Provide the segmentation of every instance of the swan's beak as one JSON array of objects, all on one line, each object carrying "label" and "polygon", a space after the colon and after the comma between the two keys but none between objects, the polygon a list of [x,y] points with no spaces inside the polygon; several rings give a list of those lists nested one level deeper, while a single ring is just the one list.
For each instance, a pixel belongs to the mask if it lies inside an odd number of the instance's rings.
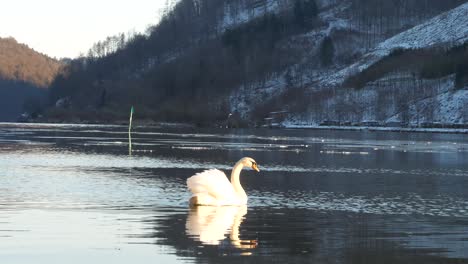
[{"label": "swan's beak", "polygon": [[253,169],[258,172],[260,171],[256,163],[255,163],[253,164],[252,165],[252,169]]}]

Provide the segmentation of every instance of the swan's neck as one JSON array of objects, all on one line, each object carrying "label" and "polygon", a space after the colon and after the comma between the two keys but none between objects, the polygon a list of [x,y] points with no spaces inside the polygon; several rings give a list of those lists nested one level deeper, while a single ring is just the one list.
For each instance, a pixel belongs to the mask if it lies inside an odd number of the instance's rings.
[{"label": "swan's neck", "polygon": [[234,189],[239,196],[243,198],[245,198],[247,197],[245,192],[240,183],[240,178],[239,180],[240,173],[244,166],[240,161],[236,163],[232,171],[231,176],[231,184],[232,184]]}]

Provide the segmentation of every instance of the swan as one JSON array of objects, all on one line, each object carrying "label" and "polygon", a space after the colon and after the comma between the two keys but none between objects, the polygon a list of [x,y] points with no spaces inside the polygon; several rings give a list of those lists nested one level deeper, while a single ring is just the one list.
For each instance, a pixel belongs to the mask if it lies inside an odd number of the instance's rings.
[{"label": "swan", "polygon": [[207,205],[208,206],[239,205],[243,205],[247,203],[247,196],[240,183],[239,176],[243,167],[250,167],[259,173],[259,170],[257,164],[252,158],[244,157],[237,162],[233,168],[231,175],[231,182],[229,182],[225,174],[221,171],[216,169],[207,170],[196,174],[187,179],[187,185],[189,189],[193,194],[189,202],[191,206]]}]

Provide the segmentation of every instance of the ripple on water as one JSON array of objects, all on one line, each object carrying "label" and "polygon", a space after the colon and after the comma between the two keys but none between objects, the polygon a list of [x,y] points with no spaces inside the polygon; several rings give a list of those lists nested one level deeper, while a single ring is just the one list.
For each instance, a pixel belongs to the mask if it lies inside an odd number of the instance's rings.
[{"label": "ripple on water", "polygon": [[417,194],[409,194],[405,196],[386,197],[382,196],[351,196],[343,194],[330,192],[303,192],[295,190],[288,192],[267,192],[263,191],[260,193],[256,191],[251,193],[251,197],[249,201],[252,206],[260,207],[287,208],[300,208],[325,211],[339,211],[385,215],[416,215],[462,217],[468,217],[468,201],[447,196],[439,196],[432,198],[424,198]]}]

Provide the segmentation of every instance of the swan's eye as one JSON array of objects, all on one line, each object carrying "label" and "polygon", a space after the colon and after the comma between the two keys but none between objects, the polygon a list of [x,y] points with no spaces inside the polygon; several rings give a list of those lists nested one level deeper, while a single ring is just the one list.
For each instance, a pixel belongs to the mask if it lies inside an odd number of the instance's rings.
[{"label": "swan's eye", "polygon": [[252,169],[253,169],[258,172],[259,172],[259,170],[256,162],[252,161],[252,167],[251,165]]}]

